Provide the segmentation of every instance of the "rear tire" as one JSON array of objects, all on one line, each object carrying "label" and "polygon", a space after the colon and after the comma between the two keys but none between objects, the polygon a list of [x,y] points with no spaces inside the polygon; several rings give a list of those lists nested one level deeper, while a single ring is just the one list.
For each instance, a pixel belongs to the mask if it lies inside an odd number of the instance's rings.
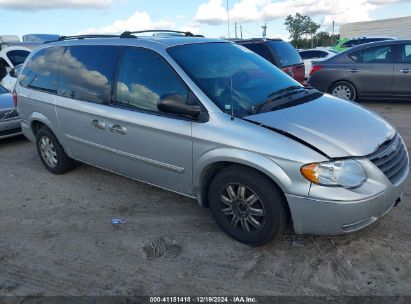
[{"label": "rear tire", "polygon": [[61,174],[65,173],[69,171],[74,167],[74,163],[72,159],[68,157],[63,148],[51,130],[45,127],[43,127],[38,130],[36,137],[36,143],[38,154],[42,162],[48,171],[55,174]]},{"label": "rear tire", "polygon": [[355,101],[357,98],[357,92],[354,86],[350,83],[346,81],[339,81],[331,86],[329,92],[330,94],[334,96],[342,99],[345,100]]},{"label": "rear tire", "polygon": [[213,179],[210,186],[208,195],[210,208],[215,219],[219,226],[229,235],[240,242],[256,246],[262,245],[268,243],[285,230],[287,221],[286,202],[284,197],[279,189],[269,178],[255,170],[234,165],[220,171]]}]

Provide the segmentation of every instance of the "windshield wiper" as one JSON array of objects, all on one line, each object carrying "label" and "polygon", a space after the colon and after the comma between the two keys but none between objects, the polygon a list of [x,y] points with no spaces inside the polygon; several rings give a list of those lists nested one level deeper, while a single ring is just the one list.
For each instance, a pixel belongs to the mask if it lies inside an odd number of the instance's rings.
[{"label": "windshield wiper", "polygon": [[[276,91],[268,95],[266,100],[259,104],[252,106],[248,108],[248,113],[251,114],[256,114],[260,112],[263,107],[276,101],[302,92],[308,92],[308,90],[312,90],[314,88],[309,87],[297,86],[290,86]],[[279,106],[277,102],[275,106]],[[289,100],[285,101],[289,103]]]}]

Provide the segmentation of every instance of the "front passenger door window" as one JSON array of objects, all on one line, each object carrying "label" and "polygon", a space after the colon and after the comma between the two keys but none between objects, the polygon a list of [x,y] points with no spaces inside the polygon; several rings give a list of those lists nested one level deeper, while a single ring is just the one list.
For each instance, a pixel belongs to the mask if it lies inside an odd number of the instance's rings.
[{"label": "front passenger door window", "polygon": [[133,109],[154,112],[158,112],[157,104],[161,97],[170,94],[177,94],[183,97],[183,100],[187,101],[189,95],[188,90],[176,73],[162,57],[154,52],[149,50],[134,48],[126,48],[123,55],[119,71],[116,87],[116,91],[114,105]]}]

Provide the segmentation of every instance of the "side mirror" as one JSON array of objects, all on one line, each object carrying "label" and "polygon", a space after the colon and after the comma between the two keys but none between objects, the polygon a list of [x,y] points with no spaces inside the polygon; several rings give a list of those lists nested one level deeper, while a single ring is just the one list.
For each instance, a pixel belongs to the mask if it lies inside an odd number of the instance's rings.
[{"label": "side mirror", "polygon": [[185,103],[181,95],[175,94],[171,94],[169,95],[165,95],[161,97],[158,103],[157,107],[159,111],[172,114],[184,115],[194,117],[198,117],[201,112],[201,107],[197,105],[189,105]]}]

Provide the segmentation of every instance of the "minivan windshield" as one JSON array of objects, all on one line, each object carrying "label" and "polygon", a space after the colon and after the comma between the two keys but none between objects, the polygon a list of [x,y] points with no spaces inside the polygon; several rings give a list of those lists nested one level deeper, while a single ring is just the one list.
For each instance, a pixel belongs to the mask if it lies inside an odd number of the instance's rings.
[{"label": "minivan windshield", "polygon": [[181,45],[169,48],[168,53],[182,68],[188,75],[203,91],[222,111],[241,116],[246,115],[249,109],[262,103],[272,96],[275,92],[290,87],[300,86],[300,84],[273,65],[258,55],[244,47],[232,43],[222,42],[206,43]]}]

